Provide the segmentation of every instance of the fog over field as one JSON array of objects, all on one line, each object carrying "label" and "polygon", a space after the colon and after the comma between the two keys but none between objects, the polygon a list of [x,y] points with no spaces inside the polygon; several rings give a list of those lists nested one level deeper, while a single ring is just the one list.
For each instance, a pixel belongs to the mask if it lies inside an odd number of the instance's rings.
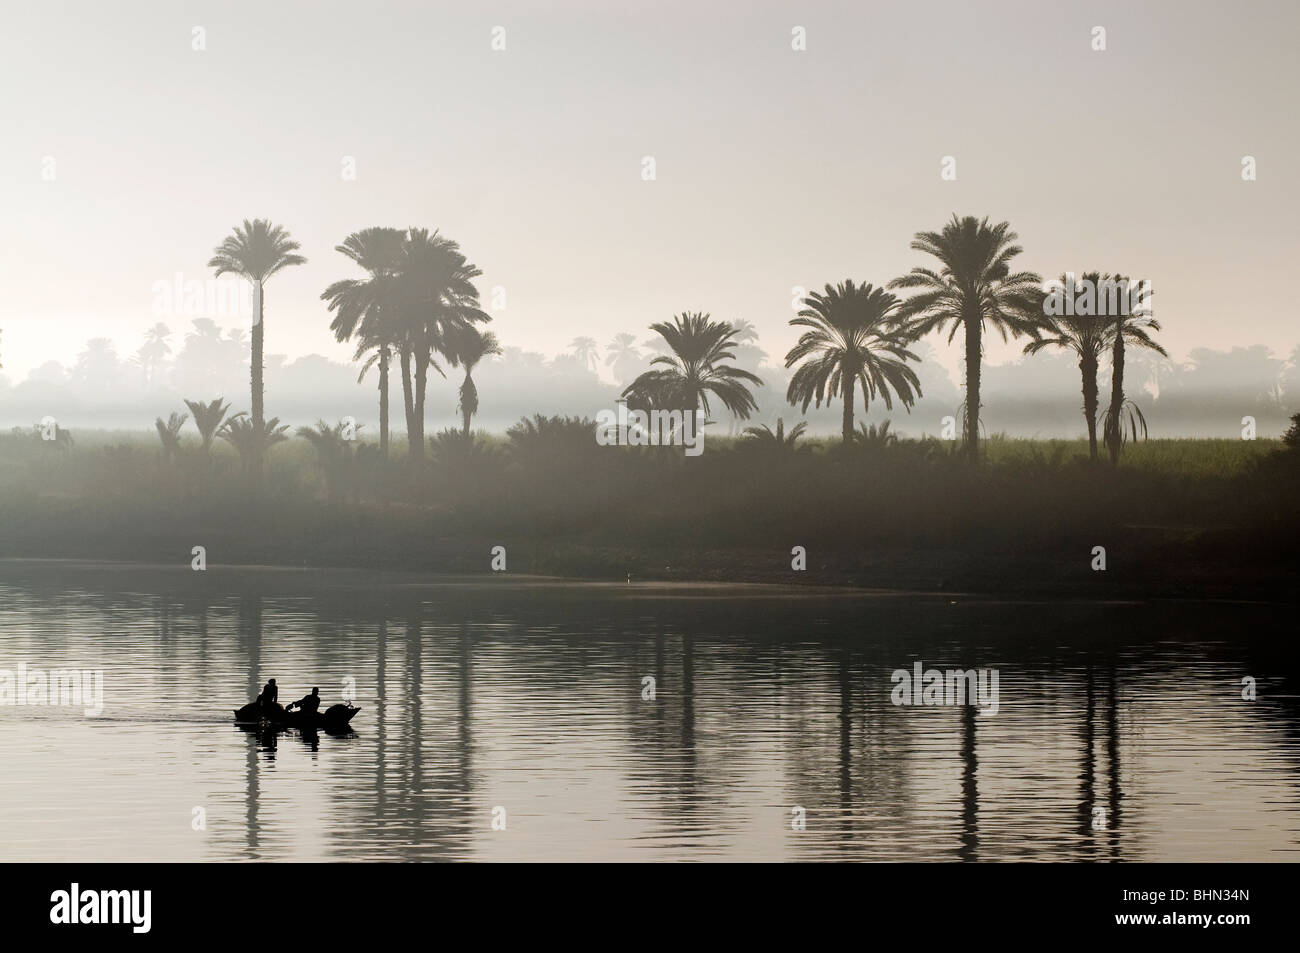
[{"label": "fog over field", "polygon": [[[249,349],[245,323],[199,318],[162,322],[169,334],[148,336],[144,325],[137,341],[120,343],[104,338],[88,341],[72,362],[46,361],[21,378],[0,371],[0,428],[30,427],[49,414],[69,429],[152,430],[154,417],[185,409],[182,400],[225,397],[241,410],[247,402]],[[1139,352],[1128,359],[1127,387],[1144,409],[1152,437],[1239,437],[1244,416],[1254,416],[1260,436],[1279,436],[1300,406],[1300,347],[1282,355],[1256,344],[1225,349],[1200,348],[1167,359]],[[549,354],[507,346],[502,355],[486,358],[475,371],[481,400],[474,427],[500,433],[523,416],[541,413],[594,418],[600,409],[612,408],[622,389],[664,348],[651,332],[631,330],[634,354],[611,351],[612,335],[588,355],[579,348]],[[1063,353],[1047,352],[984,366],[983,417],[989,432],[1021,437],[1079,437],[1085,434],[1076,360]],[[296,425],[353,417],[373,438],[377,420],[374,370],[358,383],[358,366],[314,354],[293,359],[272,352],[267,355],[267,404],[281,418]],[[903,435],[940,434],[944,417],[957,415],[962,399],[960,381],[938,360],[944,344],[924,341],[915,346],[923,396],[910,411],[873,404],[865,421],[888,420]],[[738,346],[736,364],[757,374],[764,384],[754,389],[758,410],[749,423],[802,419],[784,400],[790,373],[759,337]],[[428,416],[430,432],[459,424],[456,372],[445,378],[430,374]],[[808,408],[809,433],[826,435],[839,432],[840,407]],[[724,411],[706,433],[731,433],[737,425]],[[1103,392],[1109,389],[1109,371],[1103,364],[1098,379]]]}]

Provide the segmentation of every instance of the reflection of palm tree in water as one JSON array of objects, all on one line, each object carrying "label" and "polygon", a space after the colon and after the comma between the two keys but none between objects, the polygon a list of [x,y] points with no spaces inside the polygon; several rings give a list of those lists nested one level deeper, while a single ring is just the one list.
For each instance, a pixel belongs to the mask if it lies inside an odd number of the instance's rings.
[{"label": "reflection of palm tree in water", "polygon": [[1085,853],[1090,856],[1095,854],[1095,843],[1092,838],[1094,827],[1094,813],[1096,809],[1094,748],[1095,744],[1095,706],[1093,669],[1090,663],[1086,669],[1085,684],[1083,734],[1081,750],[1080,789],[1077,832],[1081,837]]},{"label": "reflection of palm tree in water", "polygon": [[677,788],[681,806],[681,824],[683,829],[694,829],[698,827],[697,816],[702,808],[708,810],[710,800],[702,790],[698,753],[696,745],[694,702],[694,650],[693,637],[684,633],[681,641],[682,649],[682,682],[680,716],[681,720],[680,733],[681,764]]},{"label": "reflection of palm tree in water", "polygon": [[[670,839],[674,847],[696,847],[696,843],[683,833],[702,829],[706,824],[697,814],[710,808],[711,799],[702,794],[695,735],[693,641],[689,635],[681,635],[680,683],[674,684],[675,671],[669,668],[668,639],[662,623],[656,623],[653,641],[653,673],[657,696],[653,702],[642,699],[640,681],[646,670],[637,660],[637,653],[630,653],[629,661],[638,686],[636,692],[629,692],[628,742],[636,756],[631,761],[627,779],[634,785],[651,793],[649,809],[659,836]],[[619,637],[625,634],[620,626],[614,629]]]},{"label": "reflection of palm tree in water", "polygon": [[962,830],[959,856],[962,861],[976,861],[979,845],[978,822],[978,800],[976,738],[975,722],[976,714],[975,705],[968,704],[962,707],[962,730],[961,757],[963,766],[962,783]]},{"label": "reflection of palm tree in water", "polygon": [[[433,750],[453,752],[433,760],[427,773],[423,761],[426,728],[423,695],[425,679],[422,639],[425,623],[420,607],[410,608],[405,625],[405,683],[396,706],[380,705],[381,739],[376,770],[381,776],[394,768],[386,745],[388,717],[398,717],[402,730],[397,776],[403,779],[393,798],[386,798],[382,785],[374,819],[380,825],[375,834],[385,847],[398,849],[406,859],[445,859],[466,853],[476,822],[463,810],[471,795],[472,709],[472,645],[468,619],[437,619],[434,633],[440,633],[459,621],[459,635],[453,652],[439,652],[433,657],[437,667],[431,676],[439,687],[445,674],[440,665],[445,659],[456,666],[457,723],[454,736],[442,729],[447,723],[441,704],[435,704],[431,743]],[[380,693],[384,694],[386,650],[381,651]],[[381,626],[381,642],[386,636],[386,623]],[[439,639],[438,646],[449,646],[450,640]],[[434,697],[440,699],[451,695],[440,691]]]},{"label": "reflection of palm tree in water", "polygon": [[[386,813],[386,767],[387,763],[386,674],[387,621],[386,614],[380,617],[377,640],[376,693],[375,707],[377,735],[375,769],[376,815],[382,819]],[[380,611],[385,614],[387,607],[383,606]]]},{"label": "reflection of palm tree in water", "polygon": [[408,808],[414,843],[419,843],[419,836],[425,825],[423,772],[422,767],[423,729],[422,694],[423,683],[421,624],[417,608],[408,619],[406,626],[406,651],[409,680],[407,692],[411,712],[407,758],[409,773],[408,787],[404,799]]},{"label": "reflection of palm tree in water", "polygon": [[1120,825],[1122,820],[1119,739],[1117,704],[1117,674],[1113,662],[1109,674],[1107,689],[1108,719],[1107,728],[1108,789],[1110,812],[1110,822],[1108,826],[1108,835],[1111,857],[1117,861],[1120,857]]},{"label": "reflection of palm tree in water", "polygon": [[1112,860],[1120,858],[1120,826],[1122,821],[1119,737],[1117,703],[1117,676],[1113,660],[1109,671],[1106,691],[1107,711],[1106,737],[1107,789],[1104,805],[1097,802],[1097,760],[1096,697],[1094,668],[1090,663],[1086,669],[1085,708],[1081,754],[1079,819],[1078,832],[1082,839],[1086,856],[1095,856],[1100,843],[1107,843]]},{"label": "reflection of palm tree in water", "polygon": [[[252,698],[260,694],[260,656],[262,628],[262,608],[260,594],[253,593],[244,596],[241,600],[239,616],[239,640],[242,644],[247,660],[248,683],[245,696]],[[249,859],[259,859],[259,839],[260,827],[258,817],[260,759],[263,741],[257,732],[248,735],[248,749],[246,763],[246,848]]]},{"label": "reflection of palm tree in water", "polygon": [[[471,744],[468,673],[468,648],[464,624],[461,632],[459,701],[460,721],[455,739],[439,730],[446,721],[440,704],[435,701],[430,750],[437,752],[427,773],[423,762],[425,726],[423,699],[423,619],[420,608],[409,609],[404,626],[404,657],[397,660],[399,685],[390,704],[388,697],[388,627],[385,606],[379,610],[376,670],[374,792],[374,807],[358,802],[359,815],[350,807],[338,827],[352,838],[362,826],[368,832],[371,849],[408,860],[445,860],[464,852],[471,842],[474,822],[462,806],[469,801],[469,748]],[[436,655],[433,679],[438,684],[437,660],[445,656]],[[390,727],[397,733],[394,745],[390,745]],[[438,620],[436,631],[445,631],[444,620]],[[435,688],[434,699],[447,697]],[[391,787],[387,782],[389,776],[397,779]]]},{"label": "reflection of palm tree in water", "polygon": [[845,850],[851,849],[853,826],[849,821],[853,810],[852,759],[852,690],[851,673],[848,652],[840,652],[838,664],[838,679],[840,703],[839,718],[839,773],[840,833],[837,843]]},{"label": "reflection of palm tree in water", "polygon": [[457,752],[459,756],[459,770],[458,785],[461,792],[467,795],[471,787],[472,749],[472,730],[471,721],[472,699],[471,689],[472,675],[472,643],[467,624],[463,619],[460,624],[458,643],[458,704],[459,708]]},{"label": "reflection of palm tree in water", "polygon": [[[662,625],[657,625],[654,639],[655,671],[654,677],[656,686],[661,686],[665,684],[665,643]],[[656,704],[653,708],[654,720],[661,729],[664,718],[664,707]]]},{"label": "reflection of palm tree in water", "polygon": [[693,772],[695,761],[694,734],[694,690],[693,667],[693,640],[689,635],[682,635],[682,665],[683,675],[681,740],[684,751],[687,755],[687,761]]}]

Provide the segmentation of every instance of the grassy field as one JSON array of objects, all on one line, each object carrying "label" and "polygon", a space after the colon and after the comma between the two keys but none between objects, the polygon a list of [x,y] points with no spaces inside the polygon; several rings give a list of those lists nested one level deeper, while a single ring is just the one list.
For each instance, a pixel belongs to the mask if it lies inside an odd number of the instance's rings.
[{"label": "grassy field", "polygon": [[[1089,463],[1085,441],[989,438],[980,464],[968,463],[951,441],[904,441],[841,447],[837,439],[810,440],[796,452],[710,435],[702,456],[688,460],[678,448],[600,448],[582,423],[557,421],[536,432],[478,436],[470,450],[456,438],[433,438],[428,459],[412,467],[400,435],[393,439],[393,460],[380,462],[374,444],[349,445],[331,457],[300,437],[271,448],[261,486],[244,473],[232,448],[218,443],[207,458],[193,440],[167,460],[155,435],[84,431],[66,448],[22,434],[0,434],[0,556],[189,561],[192,546],[205,545],[212,563],[387,567],[425,572],[488,572],[492,546],[508,547],[508,571],[620,579],[732,579],[993,591],[1102,591],[1114,595],[1219,591],[1282,594],[1298,566],[1297,454],[1276,441],[1154,440],[1127,445],[1120,466]],[[1093,546],[1107,547],[1107,572],[1091,570]],[[790,567],[796,545],[808,552],[806,572]]]}]

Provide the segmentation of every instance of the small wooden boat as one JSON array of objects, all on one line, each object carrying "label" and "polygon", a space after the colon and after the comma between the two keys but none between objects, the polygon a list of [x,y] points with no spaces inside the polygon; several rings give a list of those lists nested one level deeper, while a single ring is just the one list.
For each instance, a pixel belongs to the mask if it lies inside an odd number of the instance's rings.
[{"label": "small wooden boat", "polygon": [[295,729],[321,730],[336,732],[347,730],[351,720],[361,709],[347,704],[336,704],[322,712],[287,711],[283,706],[275,704],[268,710],[254,702],[234,711],[235,724],[247,726],[270,727],[280,730]]}]

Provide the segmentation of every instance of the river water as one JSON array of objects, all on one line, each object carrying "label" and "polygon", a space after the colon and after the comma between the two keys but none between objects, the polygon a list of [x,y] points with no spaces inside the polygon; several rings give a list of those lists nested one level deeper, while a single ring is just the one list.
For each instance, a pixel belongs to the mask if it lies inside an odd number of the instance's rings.
[{"label": "river water", "polygon": [[[0,848],[6,861],[477,860],[1297,860],[1300,843],[1300,703],[1290,607],[1275,604],[1008,602],[952,594],[830,593],[780,587],[590,584],[515,578],[432,579],[354,572],[0,561]],[[326,706],[348,695],[361,707],[349,735],[261,734],[234,726],[230,711],[253,698],[267,677],[277,678],[282,703],[319,686]],[[970,705],[894,705],[895,671],[924,667],[997,673],[997,712]],[[85,696],[49,705],[32,686],[53,669],[86,671]]]}]

